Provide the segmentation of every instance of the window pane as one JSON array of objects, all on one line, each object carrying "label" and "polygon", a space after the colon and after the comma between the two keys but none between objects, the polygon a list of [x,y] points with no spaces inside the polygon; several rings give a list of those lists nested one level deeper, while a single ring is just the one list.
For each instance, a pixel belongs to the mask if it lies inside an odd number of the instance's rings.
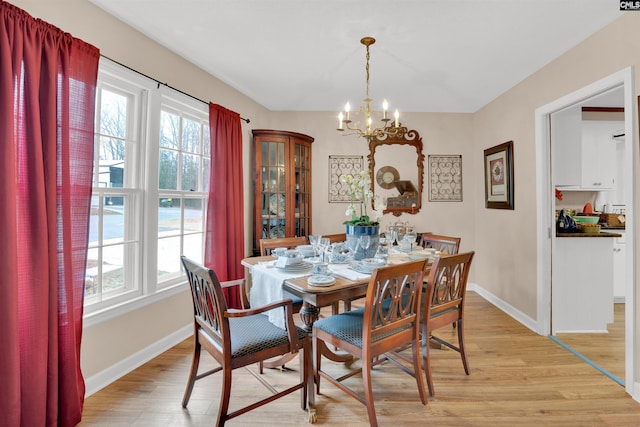
[{"label": "window pane", "polygon": [[183,119],[182,147],[182,150],[192,153],[201,153],[200,144],[201,139],[200,138],[200,123],[189,119]]},{"label": "window pane", "polygon": [[170,150],[160,149],[159,164],[159,189],[169,189],[173,190],[177,189],[177,183],[178,163],[177,152]]},{"label": "window pane", "polygon": [[158,238],[180,234],[181,230],[181,218],[180,199],[174,198],[160,198],[158,206]]},{"label": "window pane", "polygon": [[124,138],[125,138],[127,126],[127,97],[102,89],[101,94],[100,119],[100,134]]},{"label": "window pane", "polygon": [[203,230],[203,199],[185,199],[184,202],[185,206],[184,211],[185,220],[184,221],[184,232],[195,232]]},{"label": "window pane", "polygon": [[164,147],[168,147],[178,149],[179,145],[179,129],[180,117],[176,115],[169,113],[163,110],[161,114],[160,133],[160,146]]},{"label": "window pane", "polygon": [[102,276],[102,290],[103,294],[124,289],[124,251],[125,245],[121,243],[120,245],[106,246],[103,249]]},{"label": "window pane", "polygon": [[175,236],[177,237],[163,238],[158,240],[157,265],[157,276],[160,277],[168,274],[180,272],[180,236]]},{"label": "window pane", "polygon": [[197,262],[202,263],[204,251],[203,246],[203,233],[199,233],[191,235],[186,235],[184,239],[184,255],[189,258]]},{"label": "window pane", "polygon": [[211,144],[210,137],[210,133],[209,126],[205,124],[203,127],[203,154],[208,157],[210,156],[210,148]]},{"label": "window pane", "polygon": [[198,180],[200,173],[200,166],[199,157],[191,154],[183,154],[182,159],[182,174],[181,189],[187,191],[198,191]]},{"label": "window pane", "polygon": [[210,172],[210,159],[208,158],[203,158],[202,178],[203,180],[203,192],[207,193],[209,192]]},{"label": "window pane", "polygon": [[121,140],[107,137],[100,137],[99,156],[100,156],[99,163],[98,186],[103,187],[111,187],[122,188],[124,183],[125,163],[125,142]]}]

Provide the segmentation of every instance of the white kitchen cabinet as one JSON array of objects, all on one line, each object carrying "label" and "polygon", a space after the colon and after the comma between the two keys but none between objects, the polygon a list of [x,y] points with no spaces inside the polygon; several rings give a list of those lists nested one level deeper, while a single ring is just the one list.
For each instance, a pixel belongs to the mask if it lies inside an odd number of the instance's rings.
[{"label": "white kitchen cabinet", "polygon": [[579,106],[553,114],[551,118],[551,129],[553,144],[552,162],[553,178],[556,186],[568,189],[593,191],[610,190],[614,188],[616,172],[616,144],[612,139],[612,135],[625,125],[621,122],[609,121],[582,121],[582,112]]},{"label": "white kitchen cabinet", "polygon": [[613,322],[613,245],[614,237],[557,237],[555,247],[552,272],[552,334],[565,332],[572,333],[607,333],[607,324]]},{"label": "white kitchen cabinet", "polygon": [[550,126],[552,143],[553,150],[551,159],[554,183],[558,186],[563,186],[579,188],[582,182],[581,175],[581,166],[580,148],[582,135],[581,133],[582,115],[581,108],[577,107],[573,107],[552,114],[550,118],[551,122]]},{"label": "white kitchen cabinet", "polygon": [[609,190],[614,188],[616,171],[616,143],[612,137],[620,127],[620,122],[604,121],[582,121],[581,162],[581,186],[584,188],[590,188],[603,190],[605,189]]},{"label": "white kitchen cabinet", "polygon": [[620,234],[623,236],[614,239],[613,250],[613,290],[614,302],[619,303],[625,303],[626,273],[626,257],[625,230],[615,230],[615,232]]}]

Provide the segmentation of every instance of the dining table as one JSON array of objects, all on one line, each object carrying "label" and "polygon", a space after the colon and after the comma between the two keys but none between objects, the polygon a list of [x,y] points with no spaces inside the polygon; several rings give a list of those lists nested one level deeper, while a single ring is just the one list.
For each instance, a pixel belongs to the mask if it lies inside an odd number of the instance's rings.
[{"label": "dining table", "polygon": [[[312,273],[311,269],[307,270],[288,272],[275,266],[276,258],[269,255],[244,258],[241,262],[248,272],[245,276],[245,280],[249,289],[249,297],[251,306],[263,305],[277,300],[287,298],[286,293],[302,299],[303,303],[299,314],[304,329],[311,333],[314,323],[320,316],[320,308],[332,306],[342,300],[349,300],[364,297],[372,274],[354,270],[349,263],[344,264],[328,263],[329,275],[335,278],[335,283],[319,286],[310,284],[308,280]],[[389,251],[387,264],[398,264],[407,262],[417,259],[411,254],[398,249]],[[349,359],[342,355],[322,348],[323,354],[334,361],[345,361]],[[282,312],[276,312],[270,314],[270,319],[274,324],[284,327]],[[427,275],[433,258],[429,258],[425,272]]]}]

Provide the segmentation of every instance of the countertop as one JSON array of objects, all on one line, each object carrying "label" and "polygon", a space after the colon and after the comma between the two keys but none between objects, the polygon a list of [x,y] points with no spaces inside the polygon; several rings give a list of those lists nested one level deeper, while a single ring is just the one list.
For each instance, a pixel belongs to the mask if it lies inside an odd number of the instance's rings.
[{"label": "countertop", "polygon": [[587,238],[610,237],[608,238],[622,237],[622,235],[618,233],[606,231],[601,231],[598,233],[582,233],[578,232],[570,233],[556,233],[556,237],[570,237],[583,238]]}]

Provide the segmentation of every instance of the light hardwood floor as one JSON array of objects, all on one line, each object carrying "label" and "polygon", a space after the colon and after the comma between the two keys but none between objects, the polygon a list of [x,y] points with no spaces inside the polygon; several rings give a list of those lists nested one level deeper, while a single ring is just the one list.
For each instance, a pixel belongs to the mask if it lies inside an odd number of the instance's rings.
[{"label": "light hardwood floor", "polygon": [[[424,407],[420,403],[414,380],[388,363],[376,367],[373,383],[379,425],[384,426],[542,426],[640,426],[640,404],[627,395],[622,387],[548,338],[535,334],[472,292],[468,293],[466,336],[471,374],[466,377],[458,354],[449,350],[432,350],[432,363],[436,395]],[[197,382],[188,409],[181,409],[181,400],[191,361],[191,340],[187,340],[85,400],[82,426],[213,426],[215,419],[220,391],[219,382],[215,375]],[[320,394],[316,398],[318,417],[316,425],[349,427],[368,425],[365,406],[323,381]],[[298,393],[257,409],[228,422],[228,426],[244,426],[307,425],[307,414],[300,409]],[[267,391],[254,377],[256,370],[241,370],[235,374],[230,409]],[[277,387],[299,374],[291,371],[266,370],[263,376]],[[344,366],[323,360],[323,365],[340,371]],[[352,386],[360,391],[361,377],[350,378]],[[204,366],[212,366],[211,358],[203,356]],[[455,331],[443,328],[444,333],[454,336]],[[297,363],[291,363],[288,368],[297,370]]]},{"label": "light hardwood floor", "polygon": [[556,335],[556,338],[596,364],[608,371],[623,381],[625,378],[625,304],[614,304],[614,323],[608,325],[608,333],[571,334],[565,333]]}]

